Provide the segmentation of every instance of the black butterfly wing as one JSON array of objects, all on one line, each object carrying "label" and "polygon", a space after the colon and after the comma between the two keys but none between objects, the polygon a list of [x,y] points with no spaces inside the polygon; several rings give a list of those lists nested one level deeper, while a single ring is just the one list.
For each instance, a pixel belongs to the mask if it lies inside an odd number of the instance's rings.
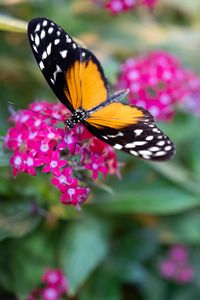
[{"label": "black butterfly wing", "polygon": [[175,147],[169,138],[157,127],[151,114],[143,108],[117,102],[111,104],[92,114],[84,123],[84,124],[92,134],[96,136],[116,149],[123,151],[137,157],[148,160],[161,161],[170,159],[175,154]]},{"label": "black butterfly wing", "polygon": [[[94,55],[89,50],[82,48],[74,41],[72,37],[55,23],[47,18],[37,18],[30,21],[28,25],[28,36],[31,47],[36,60],[46,80],[55,94],[62,103],[73,112],[80,107],[85,108],[92,108],[104,101],[108,98],[109,92],[107,82],[100,64]],[[94,99],[94,91],[99,89],[99,92]]]}]

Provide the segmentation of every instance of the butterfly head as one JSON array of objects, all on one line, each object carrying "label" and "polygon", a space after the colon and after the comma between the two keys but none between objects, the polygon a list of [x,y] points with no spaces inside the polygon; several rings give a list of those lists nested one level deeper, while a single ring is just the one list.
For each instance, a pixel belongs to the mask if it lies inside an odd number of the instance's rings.
[{"label": "butterfly head", "polygon": [[86,111],[81,108],[77,110],[76,110],[73,115],[69,118],[65,120],[65,125],[69,128],[67,129],[72,129],[74,128],[76,124],[80,123],[88,117],[89,115]]}]

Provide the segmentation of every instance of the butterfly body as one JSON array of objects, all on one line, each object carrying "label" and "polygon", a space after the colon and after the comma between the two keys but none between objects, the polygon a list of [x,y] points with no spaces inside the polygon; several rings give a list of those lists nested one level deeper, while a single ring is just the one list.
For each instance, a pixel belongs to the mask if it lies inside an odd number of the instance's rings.
[{"label": "butterfly body", "polygon": [[66,126],[71,129],[77,124],[81,123],[95,136],[117,149],[138,157],[149,160],[165,160],[171,158],[175,151],[175,147],[168,137],[163,134],[157,127],[151,114],[143,108],[129,105],[120,102],[127,94],[129,90],[123,90],[111,95],[108,84],[101,66],[94,54],[87,49],[83,48],[76,43],[73,38],[54,22],[46,18],[37,18],[30,21],[28,27],[28,34],[31,47],[41,71],[56,96],[71,112],[72,116],[65,121]]}]

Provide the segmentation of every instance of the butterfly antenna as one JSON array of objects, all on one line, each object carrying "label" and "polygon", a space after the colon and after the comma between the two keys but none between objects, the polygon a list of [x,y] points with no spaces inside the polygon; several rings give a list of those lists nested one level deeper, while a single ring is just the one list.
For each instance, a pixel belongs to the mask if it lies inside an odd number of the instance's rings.
[{"label": "butterfly antenna", "polygon": [[40,113],[42,112],[35,111],[29,108],[24,108],[21,106],[17,104],[10,101],[8,101],[8,104],[11,105],[9,108],[9,109],[12,115],[14,112],[12,108],[12,106],[16,106],[17,107],[24,110],[30,111],[41,116],[47,117],[54,120],[58,121],[62,121],[64,120],[60,119],[50,116],[46,114]]}]

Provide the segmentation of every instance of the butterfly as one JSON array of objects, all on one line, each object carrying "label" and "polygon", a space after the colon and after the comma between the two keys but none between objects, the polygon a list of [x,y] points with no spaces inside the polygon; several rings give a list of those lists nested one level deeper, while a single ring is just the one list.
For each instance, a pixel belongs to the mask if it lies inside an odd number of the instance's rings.
[{"label": "butterfly", "polygon": [[140,107],[130,105],[120,102],[127,94],[128,90],[122,90],[112,95],[111,96],[109,86],[100,63],[92,52],[85,48],[80,46],[73,38],[54,22],[46,18],[35,18],[30,21],[28,25],[28,34],[29,40],[33,53],[41,71],[49,85],[58,99],[71,111],[72,115],[64,122],[69,129],[73,129],[76,124],[81,123],[96,137],[118,150],[121,150],[134,156],[148,160],[160,161],[170,159],[173,155],[175,151],[175,147],[169,138],[157,127],[151,114],[146,110]]}]

